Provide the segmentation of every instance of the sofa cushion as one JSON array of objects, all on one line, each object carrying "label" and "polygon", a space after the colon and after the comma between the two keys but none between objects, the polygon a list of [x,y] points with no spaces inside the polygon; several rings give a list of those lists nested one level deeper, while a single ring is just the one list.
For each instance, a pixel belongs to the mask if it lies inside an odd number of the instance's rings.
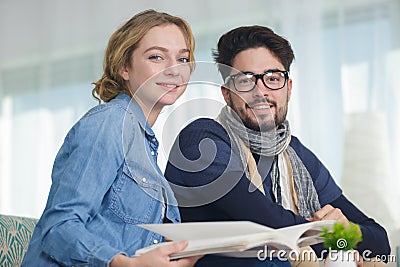
[{"label": "sofa cushion", "polygon": [[0,215],[0,266],[8,267],[9,266],[11,267],[20,266],[23,258],[26,251],[32,234],[35,226],[37,222],[37,219],[23,217],[4,215]]}]

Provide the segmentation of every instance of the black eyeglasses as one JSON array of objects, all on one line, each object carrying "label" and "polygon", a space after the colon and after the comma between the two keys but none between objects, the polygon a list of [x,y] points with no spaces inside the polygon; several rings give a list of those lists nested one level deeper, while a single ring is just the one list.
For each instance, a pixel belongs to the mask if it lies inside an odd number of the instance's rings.
[{"label": "black eyeglasses", "polygon": [[240,72],[236,74],[228,76],[225,80],[225,85],[231,80],[233,81],[234,87],[237,91],[242,92],[248,92],[254,89],[256,86],[258,79],[262,79],[263,85],[272,90],[278,90],[284,87],[286,83],[289,78],[288,71],[274,70],[269,70],[264,73],[260,74],[255,74],[251,72]]}]

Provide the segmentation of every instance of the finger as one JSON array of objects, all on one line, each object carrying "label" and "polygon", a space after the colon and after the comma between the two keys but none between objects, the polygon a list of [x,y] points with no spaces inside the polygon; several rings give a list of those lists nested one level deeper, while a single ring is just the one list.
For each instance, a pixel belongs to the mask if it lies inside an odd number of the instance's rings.
[{"label": "finger", "polygon": [[323,207],[318,211],[314,213],[314,220],[323,220],[326,215],[334,209],[331,205],[328,204]]},{"label": "finger", "polygon": [[178,241],[180,242],[176,242],[169,244],[171,245],[166,245],[158,248],[161,254],[165,255],[169,255],[176,252],[180,251],[186,248],[188,244],[188,241]]},{"label": "finger", "polygon": [[314,221],[314,218],[305,218],[306,220],[310,222]]},{"label": "finger", "polygon": [[322,219],[323,220],[336,220],[336,221],[344,223],[345,226],[347,227],[349,223],[348,219],[347,218],[342,212],[339,208],[334,208],[326,214]]},{"label": "finger", "polygon": [[357,250],[353,250],[352,252],[354,253],[354,258],[356,262],[357,267],[363,267],[363,259]]}]

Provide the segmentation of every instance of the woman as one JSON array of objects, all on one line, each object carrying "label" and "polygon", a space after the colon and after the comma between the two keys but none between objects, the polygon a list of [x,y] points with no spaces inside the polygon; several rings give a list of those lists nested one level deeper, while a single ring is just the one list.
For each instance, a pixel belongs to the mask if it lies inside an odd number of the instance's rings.
[{"label": "woman", "polygon": [[141,228],[136,224],[147,223],[180,222],[180,215],[172,192],[156,163],[157,149],[158,143],[151,128],[164,106],[173,104],[184,91],[193,67],[194,55],[194,40],[190,27],[183,19],[159,12],[148,10],[134,16],[115,32],[110,38],[104,60],[104,73],[101,79],[94,84],[92,95],[106,103],[93,107],[70,130],[55,160],[52,175],[52,183],[46,207],[36,227],[22,266],[192,266],[198,258],[188,258],[170,262],[168,255],[185,248],[187,243],[183,242],[163,247],[138,257],[132,257],[137,249],[163,241],[162,237]]}]

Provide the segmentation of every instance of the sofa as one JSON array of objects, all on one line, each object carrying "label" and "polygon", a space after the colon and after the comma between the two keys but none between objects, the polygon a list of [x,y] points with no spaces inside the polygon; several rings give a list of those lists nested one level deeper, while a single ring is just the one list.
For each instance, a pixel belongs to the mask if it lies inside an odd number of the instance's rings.
[{"label": "sofa", "polygon": [[37,222],[37,219],[32,218],[15,216],[5,215],[0,214],[0,267],[15,267],[20,266],[25,253],[26,253],[27,248],[34,229]]}]

